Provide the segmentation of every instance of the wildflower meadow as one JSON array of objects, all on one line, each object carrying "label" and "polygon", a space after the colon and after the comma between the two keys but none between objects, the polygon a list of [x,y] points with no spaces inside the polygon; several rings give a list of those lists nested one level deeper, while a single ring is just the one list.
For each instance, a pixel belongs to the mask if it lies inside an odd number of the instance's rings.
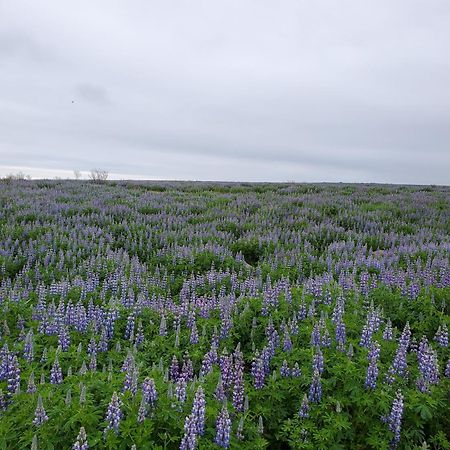
[{"label": "wildflower meadow", "polygon": [[0,186],[0,449],[75,449],[249,449],[450,449],[450,356],[448,340],[450,297],[450,187],[339,184],[241,183],[36,180],[6,180]]}]

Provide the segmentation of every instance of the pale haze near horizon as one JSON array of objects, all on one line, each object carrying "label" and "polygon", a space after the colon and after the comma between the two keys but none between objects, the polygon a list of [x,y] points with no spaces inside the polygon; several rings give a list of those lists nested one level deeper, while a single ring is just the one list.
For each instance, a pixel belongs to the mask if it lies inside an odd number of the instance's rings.
[{"label": "pale haze near horizon", "polygon": [[73,177],[73,169],[86,173],[95,166],[109,171],[112,178],[273,181],[325,181],[430,184],[450,184],[450,2],[433,0],[343,2],[261,1],[84,1],[75,2],[4,0],[0,3],[0,175],[21,171],[35,178]]}]

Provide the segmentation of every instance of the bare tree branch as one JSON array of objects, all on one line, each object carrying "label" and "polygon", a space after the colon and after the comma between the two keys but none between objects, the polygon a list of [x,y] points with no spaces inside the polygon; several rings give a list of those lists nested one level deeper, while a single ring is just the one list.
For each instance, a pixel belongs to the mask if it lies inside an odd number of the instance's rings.
[{"label": "bare tree branch", "polygon": [[91,169],[89,176],[89,177],[93,182],[100,183],[104,182],[108,179],[109,173],[108,171],[100,169]]}]

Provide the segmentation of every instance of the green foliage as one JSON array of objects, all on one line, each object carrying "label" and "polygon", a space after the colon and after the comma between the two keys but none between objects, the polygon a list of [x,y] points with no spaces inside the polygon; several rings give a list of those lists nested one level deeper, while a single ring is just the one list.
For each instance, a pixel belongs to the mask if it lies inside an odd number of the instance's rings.
[{"label": "green foliage", "polygon": [[[0,415],[0,450],[29,449],[34,435],[38,438],[38,449],[69,449],[83,425],[91,449],[178,449],[184,432],[184,420],[192,409],[195,391],[200,384],[206,393],[206,433],[198,439],[197,449],[215,449],[216,418],[223,405],[214,395],[221,374],[217,363],[209,373],[188,383],[186,403],[177,402],[166,373],[174,354],[180,362],[189,357],[197,377],[213,337],[218,337],[217,355],[231,354],[238,345],[243,354],[245,394],[249,405],[244,412],[234,410],[230,391],[227,404],[232,422],[230,449],[388,449],[393,435],[381,418],[389,413],[398,388],[404,396],[400,449],[450,449],[449,378],[444,375],[450,349],[438,346],[434,339],[438,327],[450,324],[450,288],[446,282],[449,244],[448,191],[435,187],[396,187],[365,185],[304,185],[281,183],[105,183],[101,185],[46,181],[32,182],[6,180],[0,190],[0,340],[20,359],[21,387]],[[416,383],[420,374],[415,350],[407,352],[408,377],[396,376],[392,385],[384,382],[397,350],[400,333],[408,322],[416,345],[425,335],[436,352],[440,381],[427,392],[419,392]],[[58,333],[42,331],[43,317],[37,318],[40,301],[54,314],[61,301],[68,308],[83,307],[93,318],[85,331],[69,325],[71,344],[66,352],[59,349]],[[321,346],[325,368],[321,375],[322,401],[311,405],[308,419],[298,417],[301,401],[311,386],[313,354],[311,334],[318,323],[331,334],[331,347]],[[120,369],[129,352],[133,353],[139,373],[139,388],[145,376],[154,379],[159,398],[142,423],[136,422],[142,395],[140,388],[135,396],[123,391],[125,375]],[[361,334],[369,311],[379,310],[381,323],[371,337],[380,344],[379,374],[375,390],[365,389],[369,350],[360,345]],[[268,345],[268,326],[272,322],[281,343],[276,347],[262,389],[256,389],[251,369],[256,353]],[[98,343],[106,315],[113,309],[118,315],[107,352],[97,352],[97,369],[81,373],[82,362],[89,364],[88,346],[93,337]],[[106,430],[106,413],[113,391],[121,394],[123,419],[118,434]],[[344,298],[345,350],[336,348],[334,313],[339,296]],[[128,318],[134,316],[142,326],[145,342],[137,346],[135,336],[125,338]],[[289,331],[293,350],[283,350],[284,331],[304,308],[305,316],[298,320],[298,332]],[[39,393],[49,418],[40,428],[32,424]],[[49,374],[57,353],[64,377],[63,384],[49,384]],[[34,361],[24,361],[25,333],[34,330]],[[282,377],[280,371],[285,360],[291,369],[297,363],[302,373],[297,377]],[[189,322],[194,310],[199,343],[192,343]],[[394,341],[382,338],[387,319],[393,323]],[[27,379],[34,372],[38,393],[27,393]],[[414,277],[420,280],[416,297],[408,294]],[[269,306],[264,303],[276,285],[282,286]],[[388,271],[392,279],[405,279],[405,285],[383,282]],[[243,441],[235,436],[240,418],[244,420]],[[163,315],[168,333],[159,333]],[[5,377],[0,383],[3,394],[9,387]],[[427,270],[434,278],[429,282],[422,281]],[[367,292],[360,286],[367,275]],[[231,328],[222,332],[228,318]],[[344,276],[352,278],[346,287]],[[132,307],[124,304],[131,297]]]}]

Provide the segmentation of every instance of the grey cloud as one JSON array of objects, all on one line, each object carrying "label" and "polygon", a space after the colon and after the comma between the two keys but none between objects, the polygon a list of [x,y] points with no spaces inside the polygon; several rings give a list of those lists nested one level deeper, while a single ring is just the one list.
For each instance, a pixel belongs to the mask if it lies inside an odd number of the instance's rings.
[{"label": "grey cloud", "polygon": [[[0,164],[68,170],[100,166],[119,173],[175,178],[322,181],[370,181],[449,184],[450,156],[450,57],[448,53],[450,4],[440,0],[406,0],[357,3],[345,0],[338,5],[328,0],[308,4],[289,0],[278,4],[253,0],[181,3],[135,0],[125,3],[80,1],[74,9],[50,0],[39,2],[7,0],[0,5],[0,14],[8,28],[0,36],[0,140]],[[25,7],[30,12],[26,17],[20,13]]]},{"label": "grey cloud", "polygon": [[76,96],[78,96],[82,99],[90,103],[100,105],[108,105],[111,101],[108,92],[104,87],[91,84],[87,83],[81,83],[76,86],[75,89]]},{"label": "grey cloud", "polygon": [[16,59],[29,59],[35,62],[48,62],[53,58],[26,32],[0,32],[0,64]]}]

